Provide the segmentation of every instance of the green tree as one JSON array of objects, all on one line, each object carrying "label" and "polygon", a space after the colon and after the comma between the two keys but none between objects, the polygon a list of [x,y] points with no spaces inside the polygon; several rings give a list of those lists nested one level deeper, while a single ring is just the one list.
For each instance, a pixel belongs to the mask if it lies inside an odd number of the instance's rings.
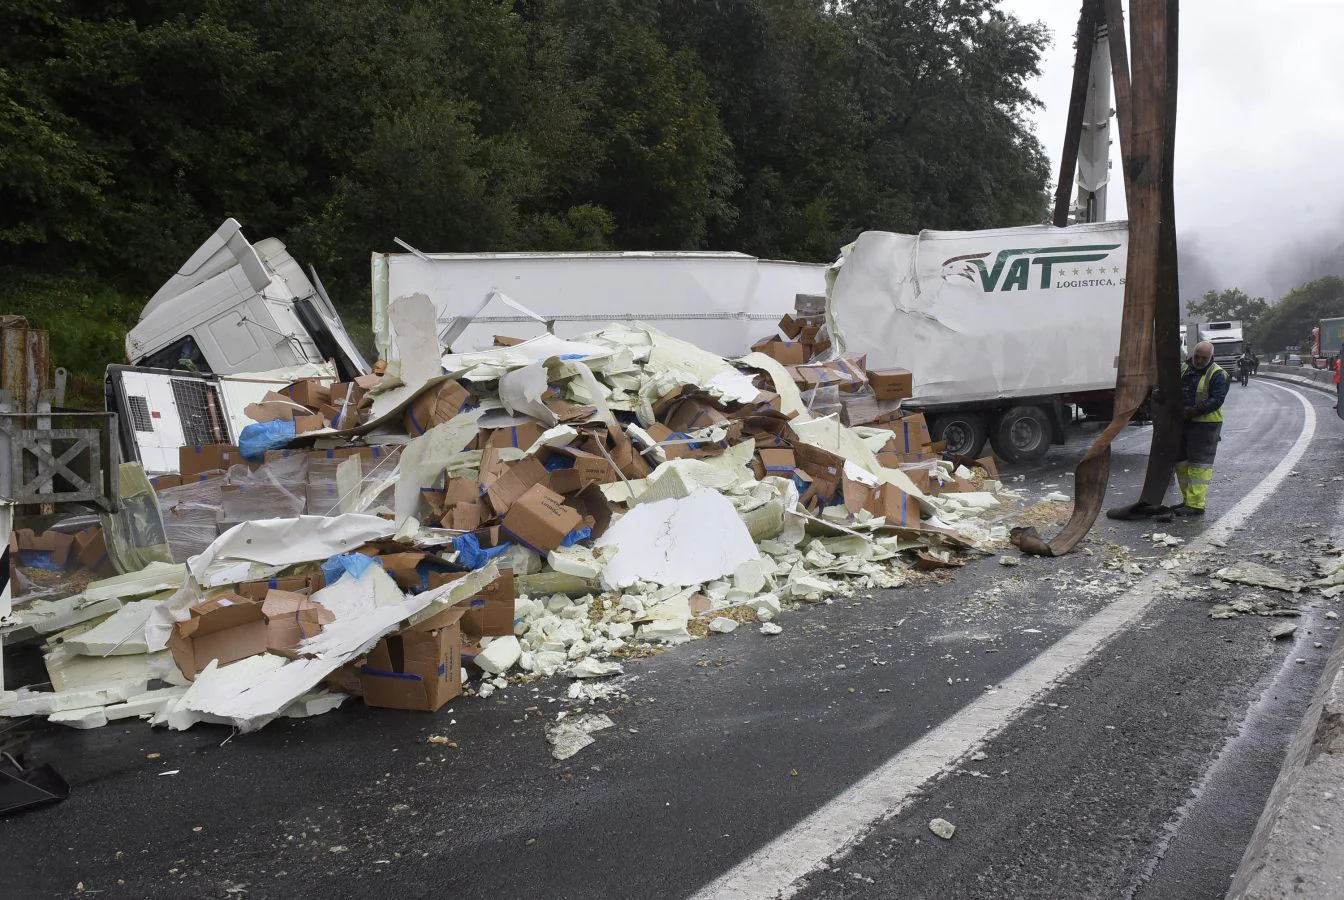
[{"label": "green tree", "polygon": [[1322,319],[1344,316],[1344,278],[1332,275],[1320,278],[1302,285],[1290,292],[1276,304],[1256,324],[1251,333],[1253,343],[1269,352],[1275,352],[1287,347],[1300,347],[1305,340],[1309,351],[1311,331]]},{"label": "green tree", "polygon": [[1209,290],[1200,299],[1187,301],[1187,313],[1191,316],[1207,321],[1217,321],[1240,320],[1247,329],[1252,326],[1271,309],[1265,298],[1251,297],[1237,287],[1221,291]]}]

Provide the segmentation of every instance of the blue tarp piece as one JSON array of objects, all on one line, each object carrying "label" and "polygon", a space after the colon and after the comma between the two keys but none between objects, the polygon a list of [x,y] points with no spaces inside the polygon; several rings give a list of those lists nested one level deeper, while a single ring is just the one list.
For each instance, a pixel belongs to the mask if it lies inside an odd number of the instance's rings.
[{"label": "blue tarp piece", "polygon": [[275,420],[270,422],[256,423],[246,426],[239,435],[239,447],[242,457],[253,462],[262,462],[267,451],[286,447],[295,436],[295,426],[292,421]]},{"label": "blue tarp piece", "polygon": [[468,533],[457,536],[453,541],[453,547],[459,554],[458,563],[467,568],[473,570],[479,569],[495,558],[503,554],[510,546],[509,542],[505,542],[496,547],[490,548],[482,548],[478,538],[474,533]]},{"label": "blue tarp piece", "polygon": [[381,566],[381,562],[375,558],[358,553],[348,553],[334,556],[325,561],[320,567],[327,585],[333,584],[344,574],[350,574],[354,580],[359,580],[370,567],[376,565]]}]

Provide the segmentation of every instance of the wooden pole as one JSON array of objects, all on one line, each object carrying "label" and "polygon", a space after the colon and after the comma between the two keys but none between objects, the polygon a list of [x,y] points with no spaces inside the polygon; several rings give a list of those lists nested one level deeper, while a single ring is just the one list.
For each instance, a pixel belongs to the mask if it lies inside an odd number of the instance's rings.
[{"label": "wooden pole", "polygon": [[1096,37],[1096,30],[1101,12],[1100,0],[1083,0],[1077,29],[1074,75],[1067,116],[1065,136],[1052,220],[1056,227],[1067,226],[1073,197],[1074,181],[1080,147],[1084,114]]},{"label": "wooden pole", "polygon": [[[1109,475],[1111,441],[1126,427],[1150,392],[1155,380],[1154,323],[1157,298],[1162,286],[1163,212],[1171,210],[1172,178],[1174,103],[1175,20],[1177,13],[1175,0],[1133,0],[1131,25],[1133,54],[1132,85],[1132,131],[1128,167],[1133,187],[1127,193],[1130,226],[1125,291],[1113,419],[1088,450],[1075,472],[1075,509],[1064,529],[1048,544],[1032,529],[1013,529],[1012,541],[1027,553],[1056,556],[1069,552],[1089,532],[1104,502]],[[1174,222],[1169,222],[1171,244],[1174,248]]]},{"label": "wooden pole", "polygon": [[1158,394],[1162,401],[1151,403],[1154,428],[1145,480],[1140,497],[1140,506],[1152,509],[1162,505],[1180,455],[1185,424],[1181,392],[1179,327],[1181,314],[1173,180],[1178,76],[1178,0],[1168,0],[1166,117],[1162,166],[1161,203],[1161,224],[1154,318],[1154,337]]}]

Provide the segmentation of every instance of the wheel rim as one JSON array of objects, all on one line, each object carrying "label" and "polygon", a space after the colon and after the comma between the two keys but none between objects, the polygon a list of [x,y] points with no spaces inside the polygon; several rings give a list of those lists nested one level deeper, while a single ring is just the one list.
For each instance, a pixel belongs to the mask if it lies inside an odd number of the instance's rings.
[{"label": "wheel rim", "polygon": [[1023,417],[1014,421],[1009,431],[1009,436],[1012,446],[1020,452],[1031,452],[1038,448],[1042,440],[1044,432],[1039,422],[1031,417]]},{"label": "wheel rim", "polygon": [[942,438],[946,443],[948,452],[959,455],[966,455],[969,451],[973,436],[971,428],[962,422],[951,422],[943,429]]}]

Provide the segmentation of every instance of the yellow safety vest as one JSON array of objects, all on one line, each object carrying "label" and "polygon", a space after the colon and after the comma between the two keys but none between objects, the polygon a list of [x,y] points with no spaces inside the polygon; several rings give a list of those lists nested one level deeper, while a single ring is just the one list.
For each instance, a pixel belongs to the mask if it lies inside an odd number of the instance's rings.
[{"label": "yellow safety vest", "polygon": [[[1225,372],[1218,364],[1211,362],[1202,375],[1196,389],[1196,404],[1203,403],[1209,399],[1211,383],[1215,374]],[[1198,422],[1219,423],[1224,421],[1224,415],[1221,405],[1217,410],[1194,417],[1192,421]],[[1189,370],[1188,363],[1182,362],[1181,374],[1183,378]]]}]

